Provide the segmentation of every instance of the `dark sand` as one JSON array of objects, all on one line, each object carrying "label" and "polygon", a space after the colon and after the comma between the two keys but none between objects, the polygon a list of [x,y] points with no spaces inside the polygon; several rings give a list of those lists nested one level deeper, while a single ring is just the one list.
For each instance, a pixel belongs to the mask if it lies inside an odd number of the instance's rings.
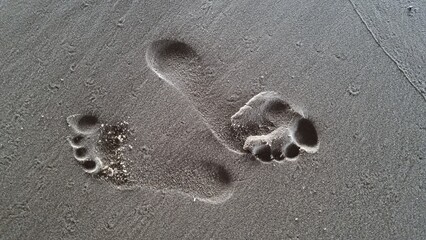
[{"label": "dark sand", "polygon": [[[0,1],[0,92],[2,99],[0,106],[0,168],[1,182],[0,213],[0,239],[426,239],[426,233],[426,5],[424,1],[383,1],[377,4],[358,1],[191,1],[121,1],[111,2],[86,0],[82,1]],[[296,161],[262,163],[241,150],[243,142],[234,140],[229,133],[230,119],[252,97],[263,91],[277,91],[291,107],[313,121],[318,134],[319,148],[311,153],[302,150]],[[121,177],[98,176],[91,163],[80,164],[74,157],[81,159],[98,154],[90,149],[77,151],[70,146],[69,137],[77,136],[79,130],[90,137],[84,144],[94,145],[98,139],[110,141],[110,135],[97,129],[100,125],[113,129],[118,124],[124,124],[125,141],[108,145],[99,158],[116,160],[123,157],[124,167],[115,167]],[[181,42],[189,47],[180,47],[163,61],[160,77],[147,57],[155,42],[165,39]],[[81,124],[81,128],[70,126],[67,117],[76,114],[87,114],[97,117]],[[81,141],[77,138],[70,142],[76,146]]]}]

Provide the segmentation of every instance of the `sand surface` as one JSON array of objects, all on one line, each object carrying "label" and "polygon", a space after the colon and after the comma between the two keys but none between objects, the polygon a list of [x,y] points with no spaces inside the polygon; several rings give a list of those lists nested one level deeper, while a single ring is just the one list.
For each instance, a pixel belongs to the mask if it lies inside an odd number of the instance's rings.
[{"label": "sand surface", "polygon": [[[358,0],[336,1],[329,0],[263,1],[42,1],[0,1],[0,95],[0,166],[1,186],[0,209],[0,239],[426,239],[426,3],[422,1],[377,1],[373,4]],[[229,132],[232,117],[258,93],[276,91],[294,111],[313,121],[318,135],[319,144],[314,151],[302,150],[296,161],[262,163],[242,150],[244,139],[235,140]],[[107,152],[89,148],[90,158],[113,159],[124,166],[110,168],[122,174],[117,178],[90,173],[74,157],[69,139],[82,133],[88,146],[95,146],[98,139],[111,140],[101,126],[113,127],[124,123],[123,139]],[[160,40],[182,43],[177,50],[163,52]],[[96,121],[79,122],[78,116],[96,116]]]}]

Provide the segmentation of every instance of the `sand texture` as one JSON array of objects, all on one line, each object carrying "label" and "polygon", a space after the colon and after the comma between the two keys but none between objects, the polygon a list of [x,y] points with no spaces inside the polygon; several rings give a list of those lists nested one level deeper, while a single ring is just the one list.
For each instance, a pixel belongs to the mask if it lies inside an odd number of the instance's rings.
[{"label": "sand texture", "polygon": [[100,1],[90,0],[68,1],[35,1],[0,1],[0,132],[0,167],[1,185],[0,208],[0,239],[324,239],[426,239],[426,1],[299,0],[233,1],[148,1],[136,0]]}]

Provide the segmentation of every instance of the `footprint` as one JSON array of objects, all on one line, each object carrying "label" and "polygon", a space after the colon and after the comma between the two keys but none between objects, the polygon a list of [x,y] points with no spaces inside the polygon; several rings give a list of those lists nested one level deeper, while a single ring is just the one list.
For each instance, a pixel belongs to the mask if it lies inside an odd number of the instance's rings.
[{"label": "footprint", "polygon": [[[164,166],[162,169],[154,169],[154,173],[145,172],[141,171],[140,165],[144,159],[134,159],[135,156],[131,153],[133,147],[130,143],[131,131],[128,122],[120,122],[113,124],[101,123],[96,116],[79,114],[75,114],[67,118],[67,122],[75,135],[67,138],[73,150],[73,156],[82,167],[85,172],[93,175],[95,178],[102,179],[113,184],[121,189],[132,189],[136,187],[147,187],[155,190],[167,192],[177,192],[208,203],[220,203],[225,201],[231,197],[233,189],[232,184],[234,180],[229,171],[222,165],[213,161],[205,160],[185,164],[176,161]],[[154,162],[155,159],[148,159]],[[148,166],[154,165],[147,163]]]},{"label": "footprint", "polygon": [[[252,98],[236,113],[231,118],[232,127],[238,132],[241,139],[245,139],[243,149],[252,153],[258,159],[263,162],[271,162],[272,160],[281,161],[284,159],[292,161],[297,159],[301,150],[312,153],[318,150],[319,143],[316,129],[312,121],[303,117],[304,116],[289,105],[278,93],[271,91],[267,91],[258,94]],[[262,150],[262,154],[259,154],[259,150]]]},{"label": "footprint", "polygon": [[[247,151],[254,152],[258,159],[265,162],[269,162],[273,159],[279,161],[284,159],[291,160],[297,159],[301,149],[310,153],[318,151],[319,143],[317,133],[313,123],[285,101],[281,95],[272,91],[261,92],[252,98],[236,113],[231,118],[231,122],[219,118],[224,115],[221,111],[221,106],[215,93],[220,92],[214,84],[215,80],[208,72],[208,67],[203,63],[202,59],[192,47],[185,43],[174,40],[161,40],[151,43],[146,52],[146,62],[150,69],[166,82],[186,96],[203,118],[205,123],[221,143],[231,151],[238,154],[243,154]],[[271,159],[266,158],[268,147],[261,144],[266,144],[270,146]]]}]

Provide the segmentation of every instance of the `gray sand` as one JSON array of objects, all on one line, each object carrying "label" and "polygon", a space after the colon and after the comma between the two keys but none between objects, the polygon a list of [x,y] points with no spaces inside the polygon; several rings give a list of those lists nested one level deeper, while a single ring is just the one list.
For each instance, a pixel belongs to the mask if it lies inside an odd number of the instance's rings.
[{"label": "gray sand", "polygon": [[[2,99],[0,106],[0,169],[2,193],[0,199],[0,239],[426,239],[426,234],[426,91],[426,5],[424,1],[384,1],[380,4],[361,1],[302,0],[294,1],[121,1],[88,1],[0,1],[0,8],[0,92]],[[219,139],[213,130],[226,125],[232,115],[250,99],[261,91],[277,91],[314,122],[318,132],[320,147],[316,153],[300,155],[297,161],[267,164],[262,164],[247,155],[234,152]],[[67,116],[81,113],[95,114],[104,123],[128,122],[132,133],[127,162],[138,186],[127,190],[84,172],[75,159],[67,137],[73,135],[66,121]],[[162,39],[173,39],[185,43],[197,52],[203,74],[208,80],[209,92],[197,88],[179,89],[163,80],[146,64],[146,52],[153,42]],[[233,194],[213,205],[181,191],[214,194],[223,190],[205,179],[192,175],[203,161],[223,166],[232,174],[232,182],[225,187]]]}]

